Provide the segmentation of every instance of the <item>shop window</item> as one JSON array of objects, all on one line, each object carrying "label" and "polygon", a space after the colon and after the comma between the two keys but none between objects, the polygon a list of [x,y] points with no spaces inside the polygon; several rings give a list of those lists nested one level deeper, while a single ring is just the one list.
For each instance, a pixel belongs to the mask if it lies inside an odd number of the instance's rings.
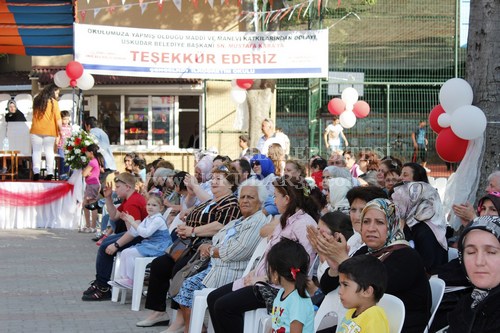
[{"label": "shop window", "polygon": [[111,144],[116,145],[120,144],[120,96],[99,96],[98,101],[98,114],[97,118],[99,123],[101,127],[108,135]]}]

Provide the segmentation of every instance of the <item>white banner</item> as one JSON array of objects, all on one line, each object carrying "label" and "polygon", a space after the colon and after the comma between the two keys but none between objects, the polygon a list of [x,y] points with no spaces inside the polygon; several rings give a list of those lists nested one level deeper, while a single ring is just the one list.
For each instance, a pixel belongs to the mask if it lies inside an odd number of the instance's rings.
[{"label": "white banner", "polygon": [[261,78],[328,78],[328,30],[265,32],[223,32],[160,30],[78,24],[74,23],[75,45],[75,60],[80,62],[89,73],[96,74],[149,77],[213,79]]}]

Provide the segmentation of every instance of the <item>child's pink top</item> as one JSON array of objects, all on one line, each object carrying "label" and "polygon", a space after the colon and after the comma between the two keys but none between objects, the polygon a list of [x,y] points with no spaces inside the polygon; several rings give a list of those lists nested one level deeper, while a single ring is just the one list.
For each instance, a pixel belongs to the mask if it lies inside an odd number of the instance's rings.
[{"label": "child's pink top", "polygon": [[95,158],[91,159],[88,165],[92,167],[91,173],[85,178],[86,185],[87,184],[100,184],[99,178],[100,174],[100,167],[97,158],[93,157]]},{"label": "child's pink top", "polygon": [[72,132],[71,127],[70,125],[62,125],[62,127],[60,133],[61,139],[58,144],[58,148],[64,148],[67,138],[69,138],[70,137]]}]

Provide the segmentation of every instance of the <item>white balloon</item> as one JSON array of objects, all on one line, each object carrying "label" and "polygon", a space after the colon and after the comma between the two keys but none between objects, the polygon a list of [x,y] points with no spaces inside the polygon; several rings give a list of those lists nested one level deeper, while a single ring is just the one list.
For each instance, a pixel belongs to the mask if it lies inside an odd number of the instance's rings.
[{"label": "white balloon", "polygon": [[352,104],[352,105],[356,103],[358,99],[359,96],[357,90],[351,87],[347,87],[342,91],[341,98],[346,104],[347,105]]},{"label": "white balloon", "polygon": [[487,119],[482,110],[475,106],[471,105],[466,105],[456,109],[451,118],[451,128],[455,135],[463,139],[468,140],[472,140],[477,138],[481,136],[484,132],[486,128],[487,123]]},{"label": "white balloon", "polygon": [[27,101],[32,102],[33,100],[32,96],[29,94],[19,94],[13,99],[17,102],[16,103],[20,101]]},{"label": "white balloon", "polygon": [[341,126],[347,129],[353,127],[356,123],[356,117],[353,111],[345,111],[341,114],[340,114],[339,118]]},{"label": "white balloon", "polygon": [[231,97],[234,103],[237,104],[241,104],[246,101],[247,95],[247,94],[246,90],[239,88],[233,87],[233,88],[231,91]]},{"label": "white balloon", "polygon": [[54,76],[54,82],[57,86],[61,88],[65,88],[69,86],[70,84],[70,79],[67,75],[65,70],[60,70],[62,71],[58,71]]},{"label": "white balloon", "polygon": [[87,90],[91,89],[94,85],[95,81],[92,75],[89,73],[85,71],[84,72],[80,78],[78,79],[77,80],[77,87],[83,90]]},{"label": "white balloon", "polygon": [[473,92],[471,87],[468,82],[462,79],[458,78],[454,78],[445,82],[441,88],[439,94],[439,100],[441,105],[446,112],[446,113],[453,114],[459,107],[467,105],[471,105],[473,100]]},{"label": "white balloon", "polygon": [[451,116],[445,112],[438,117],[438,123],[440,127],[446,128],[450,126],[451,122]]}]

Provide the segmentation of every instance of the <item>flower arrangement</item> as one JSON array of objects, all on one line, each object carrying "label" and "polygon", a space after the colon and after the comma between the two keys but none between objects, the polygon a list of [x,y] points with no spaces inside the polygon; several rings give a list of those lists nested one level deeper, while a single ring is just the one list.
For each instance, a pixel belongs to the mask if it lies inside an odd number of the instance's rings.
[{"label": "flower arrangement", "polygon": [[73,132],[71,136],[67,140],[64,148],[65,158],[65,163],[70,166],[70,168],[74,170],[81,169],[85,168],[89,162],[85,154],[86,149],[89,145],[98,143],[95,137],[91,134],[83,130],[76,131],[78,132]]}]

